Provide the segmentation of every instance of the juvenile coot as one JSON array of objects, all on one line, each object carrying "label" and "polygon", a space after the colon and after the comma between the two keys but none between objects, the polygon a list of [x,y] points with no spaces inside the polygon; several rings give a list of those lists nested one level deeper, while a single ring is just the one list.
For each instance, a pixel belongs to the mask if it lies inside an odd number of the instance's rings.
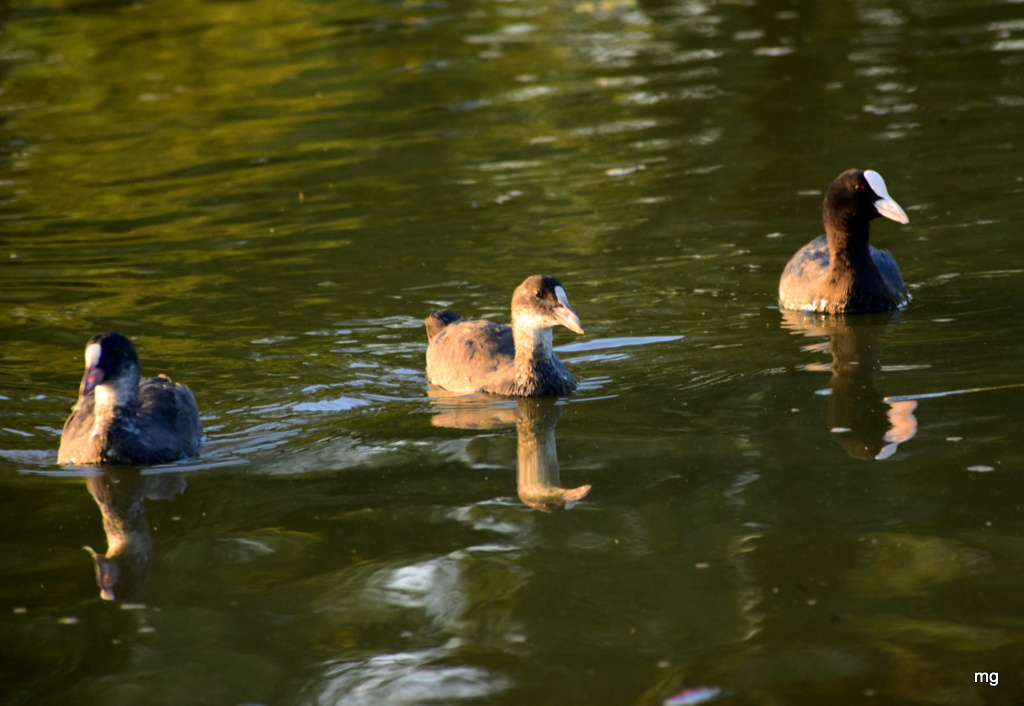
[{"label": "juvenile coot", "polygon": [[897,264],[889,252],[877,249],[869,244],[869,222],[880,215],[902,224],[910,222],[906,213],[889,195],[882,177],[875,171],[848,170],[839,175],[831,184],[824,198],[823,211],[825,234],[808,243],[791,258],[782,275],[779,287],[779,299],[781,308],[824,313],[865,312],[896,309],[906,304],[909,298]]},{"label": "juvenile coot", "polygon": [[174,383],[165,376],[140,378],[139,360],[135,348],[128,338],[118,333],[108,332],[90,338],[85,350],[86,370],[81,383],[78,402],[64,425],[58,456],[58,463],[83,465],[110,464],[154,464],[167,463],[196,455],[202,440],[202,432],[196,400],[187,386]]},{"label": "juvenile coot", "polygon": [[448,390],[461,393],[481,392],[511,396],[565,395],[575,390],[578,383],[552,350],[552,326],[562,325],[579,334],[584,333],[580,320],[570,305],[561,282],[553,277],[537,275],[528,278],[515,290],[512,300],[511,327],[482,320],[468,320],[449,310],[434,311],[425,321],[429,343],[426,356],[428,380]]}]

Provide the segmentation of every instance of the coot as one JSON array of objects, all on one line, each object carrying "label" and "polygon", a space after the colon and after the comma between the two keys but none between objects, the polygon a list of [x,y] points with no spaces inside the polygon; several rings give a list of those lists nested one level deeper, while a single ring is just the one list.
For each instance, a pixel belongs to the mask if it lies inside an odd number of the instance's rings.
[{"label": "coot", "polygon": [[525,397],[569,394],[576,388],[577,382],[552,349],[552,327],[562,325],[579,334],[585,333],[578,316],[570,305],[561,282],[554,277],[535,275],[528,278],[515,290],[512,301],[511,327],[482,320],[468,320],[449,310],[434,311],[425,321],[429,343],[427,351],[427,376],[432,383],[454,392],[465,393],[478,392]]},{"label": "coot", "polygon": [[782,275],[779,287],[779,299],[781,308],[824,313],[840,313],[878,311],[900,308],[910,300],[895,260],[889,252],[875,248],[869,244],[869,222],[880,215],[903,224],[910,222],[906,213],[889,195],[882,177],[875,171],[848,170],[839,175],[832,183],[825,196],[823,206],[825,233],[805,246],[792,257]]},{"label": "coot", "polygon": [[91,337],[85,349],[85,373],[81,383],[78,402],[64,425],[58,456],[58,463],[84,465],[111,464],[154,464],[167,463],[197,455],[202,438],[202,431],[196,401],[190,389],[163,376],[141,378],[138,356],[132,342],[120,333],[108,332]]}]

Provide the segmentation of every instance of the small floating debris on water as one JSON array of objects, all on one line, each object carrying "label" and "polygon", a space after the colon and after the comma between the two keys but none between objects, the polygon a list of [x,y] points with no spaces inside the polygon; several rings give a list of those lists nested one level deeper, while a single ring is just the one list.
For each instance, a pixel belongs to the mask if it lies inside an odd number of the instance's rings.
[{"label": "small floating debris on water", "polygon": [[608,169],[605,173],[607,176],[616,177],[628,176],[647,169],[645,165],[641,164],[641,165],[626,167],[612,168]]},{"label": "small floating debris on water", "polygon": [[698,687],[685,690],[667,699],[663,702],[663,706],[695,706],[709,702],[715,699],[721,698],[727,695],[723,689],[716,687]]},{"label": "small floating debris on water", "polygon": [[978,464],[980,465],[975,465],[969,466],[965,469],[970,472],[978,472],[978,473],[995,471],[995,468],[993,466]]},{"label": "small floating debris on water", "polygon": [[67,616],[58,619],[57,623],[64,625],[74,625],[79,622],[78,618],[73,616]]}]

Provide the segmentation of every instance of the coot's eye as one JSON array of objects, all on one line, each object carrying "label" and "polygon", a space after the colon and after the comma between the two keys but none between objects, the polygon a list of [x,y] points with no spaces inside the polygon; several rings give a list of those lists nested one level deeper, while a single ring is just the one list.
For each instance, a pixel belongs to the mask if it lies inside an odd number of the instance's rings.
[{"label": "coot's eye", "polygon": [[862,191],[865,190],[866,186],[865,184],[861,183],[856,187],[858,191]]}]

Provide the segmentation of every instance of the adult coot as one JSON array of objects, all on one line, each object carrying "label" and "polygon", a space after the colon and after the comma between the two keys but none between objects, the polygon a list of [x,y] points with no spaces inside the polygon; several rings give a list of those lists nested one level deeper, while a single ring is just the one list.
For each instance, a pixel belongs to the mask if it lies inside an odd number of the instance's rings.
[{"label": "adult coot", "polygon": [[869,244],[870,221],[880,215],[903,224],[910,222],[906,213],[889,195],[882,177],[875,171],[848,170],[839,175],[831,184],[824,198],[823,211],[825,234],[808,243],[791,258],[782,275],[779,287],[779,300],[782,308],[824,313],[841,313],[889,310],[904,306],[909,298],[897,264],[889,252],[875,248]]},{"label": "adult coot", "polygon": [[167,463],[197,455],[202,438],[202,432],[196,400],[189,388],[173,382],[164,375],[140,378],[139,356],[130,340],[119,333],[109,332],[96,335],[89,340],[85,350],[86,370],[81,383],[78,402],[64,425],[57,463],[86,465],[109,464],[152,464]]}]

